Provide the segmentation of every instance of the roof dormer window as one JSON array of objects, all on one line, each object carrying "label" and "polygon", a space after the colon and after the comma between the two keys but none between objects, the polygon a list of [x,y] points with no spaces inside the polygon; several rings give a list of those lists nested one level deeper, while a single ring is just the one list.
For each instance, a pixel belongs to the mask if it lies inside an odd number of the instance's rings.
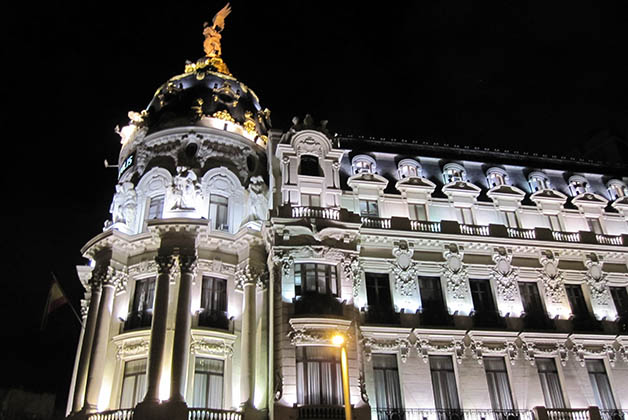
[{"label": "roof dormer window", "polygon": [[487,170],[486,175],[489,189],[494,187],[508,184],[508,176],[505,170],[495,167]]},{"label": "roof dormer window", "polygon": [[371,157],[367,155],[356,155],[352,160],[352,166],[353,174],[357,174],[364,173],[374,174],[376,169],[376,164],[375,160]]},{"label": "roof dormer window", "polygon": [[398,173],[399,179],[407,178],[412,177],[422,177],[422,169],[420,164],[414,160],[410,159],[404,159],[399,162],[398,167]]},{"label": "roof dormer window", "polygon": [[528,181],[530,186],[531,192],[542,191],[540,190],[551,189],[551,184],[547,175],[539,171],[531,172],[528,177]]},{"label": "roof dormer window", "polygon": [[443,171],[443,180],[445,184],[448,184],[454,182],[462,181],[466,181],[466,172],[463,166],[455,163],[449,163],[444,166]]},{"label": "roof dormer window", "polygon": [[569,178],[568,182],[570,191],[572,196],[576,196],[587,192],[588,188],[588,183],[585,178],[579,175],[574,175]]},{"label": "roof dormer window", "polygon": [[612,179],[607,183],[607,187],[609,195],[609,197],[613,200],[624,197],[628,195],[628,189],[625,183],[617,179]]}]

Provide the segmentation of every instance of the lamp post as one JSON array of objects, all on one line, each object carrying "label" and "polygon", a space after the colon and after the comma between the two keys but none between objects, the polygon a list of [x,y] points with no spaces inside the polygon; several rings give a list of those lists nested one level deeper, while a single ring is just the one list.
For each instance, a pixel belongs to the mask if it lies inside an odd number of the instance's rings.
[{"label": "lamp post", "polygon": [[343,391],[345,411],[345,420],[352,420],[350,398],[349,387],[348,364],[347,353],[345,343],[345,336],[337,334],[332,337],[332,344],[339,347],[341,351],[341,367],[342,377]]}]

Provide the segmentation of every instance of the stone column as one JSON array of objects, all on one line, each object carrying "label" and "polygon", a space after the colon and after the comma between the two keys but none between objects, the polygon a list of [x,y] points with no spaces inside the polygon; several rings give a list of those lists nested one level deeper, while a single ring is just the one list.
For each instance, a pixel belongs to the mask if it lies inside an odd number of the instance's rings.
[{"label": "stone column", "polygon": [[256,293],[257,283],[260,277],[260,273],[255,270],[249,265],[238,271],[237,276],[238,287],[243,291],[243,303],[241,341],[241,370],[240,374],[241,406],[248,407],[252,407],[255,387],[255,370],[256,348]]},{"label": "stone column", "polygon": [[112,313],[116,279],[114,277],[115,271],[112,267],[108,266],[102,269],[101,277],[102,287],[102,292],[98,308],[96,323],[94,329],[94,335],[90,358],[86,384],[85,399],[83,410],[89,413],[97,411],[98,401],[105,364],[107,347]]},{"label": "stone column", "polygon": [[155,258],[158,268],[158,274],[157,279],[150,339],[150,344],[147,375],[147,391],[143,402],[159,402],[159,389],[165,348],[170,279],[170,275],[174,260],[172,255],[160,255]]},{"label": "stone column", "polygon": [[182,402],[186,399],[184,397],[190,347],[191,321],[191,286],[194,278],[196,265],[196,255],[180,255],[178,258],[181,272],[178,299],[176,313],[176,324],[172,359],[171,378],[170,401]]},{"label": "stone column", "polygon": [[100,273],[96,270],[95,269],[90,280],[90,300],[87,315],[83,322],[84,326],[83,338],[81,343],[79,360],[75,382],[73,398],[72,412],[77,412],[81,410],[85,395],[85,389],[87,381],[87,372],[89,364],[94,337],[98,309],[101,296],[101,282]]}]

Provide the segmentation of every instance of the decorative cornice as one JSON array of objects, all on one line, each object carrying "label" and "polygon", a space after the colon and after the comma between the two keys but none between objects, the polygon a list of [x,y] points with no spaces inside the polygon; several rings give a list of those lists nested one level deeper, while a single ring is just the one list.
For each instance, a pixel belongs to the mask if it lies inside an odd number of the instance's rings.
[{"label": "decorative cornice", "polygon": [[372,357],[372,352],[381,353],[389,353],[398,352],[402,363],[406,362],[412,345],[407,338],[397,338],[387,339],[372,337],[365,337],[362,341],[364,355],[367,361],[370,361]]}]

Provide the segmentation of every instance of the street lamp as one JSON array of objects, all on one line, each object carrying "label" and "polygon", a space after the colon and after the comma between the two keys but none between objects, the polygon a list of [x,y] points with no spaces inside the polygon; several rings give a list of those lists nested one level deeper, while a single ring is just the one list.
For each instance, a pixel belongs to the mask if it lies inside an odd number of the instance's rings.
[{"label": "street lamp", "polygon": [[345,337],[340,334],[335,334],[331,340],[332,344],[340,348],[341,352],[341,367],[342,377],[343,391],[345,411],[345,420],[352,420],[350,398],[349,387],[348,364],[347,353],[345,343]]}]

